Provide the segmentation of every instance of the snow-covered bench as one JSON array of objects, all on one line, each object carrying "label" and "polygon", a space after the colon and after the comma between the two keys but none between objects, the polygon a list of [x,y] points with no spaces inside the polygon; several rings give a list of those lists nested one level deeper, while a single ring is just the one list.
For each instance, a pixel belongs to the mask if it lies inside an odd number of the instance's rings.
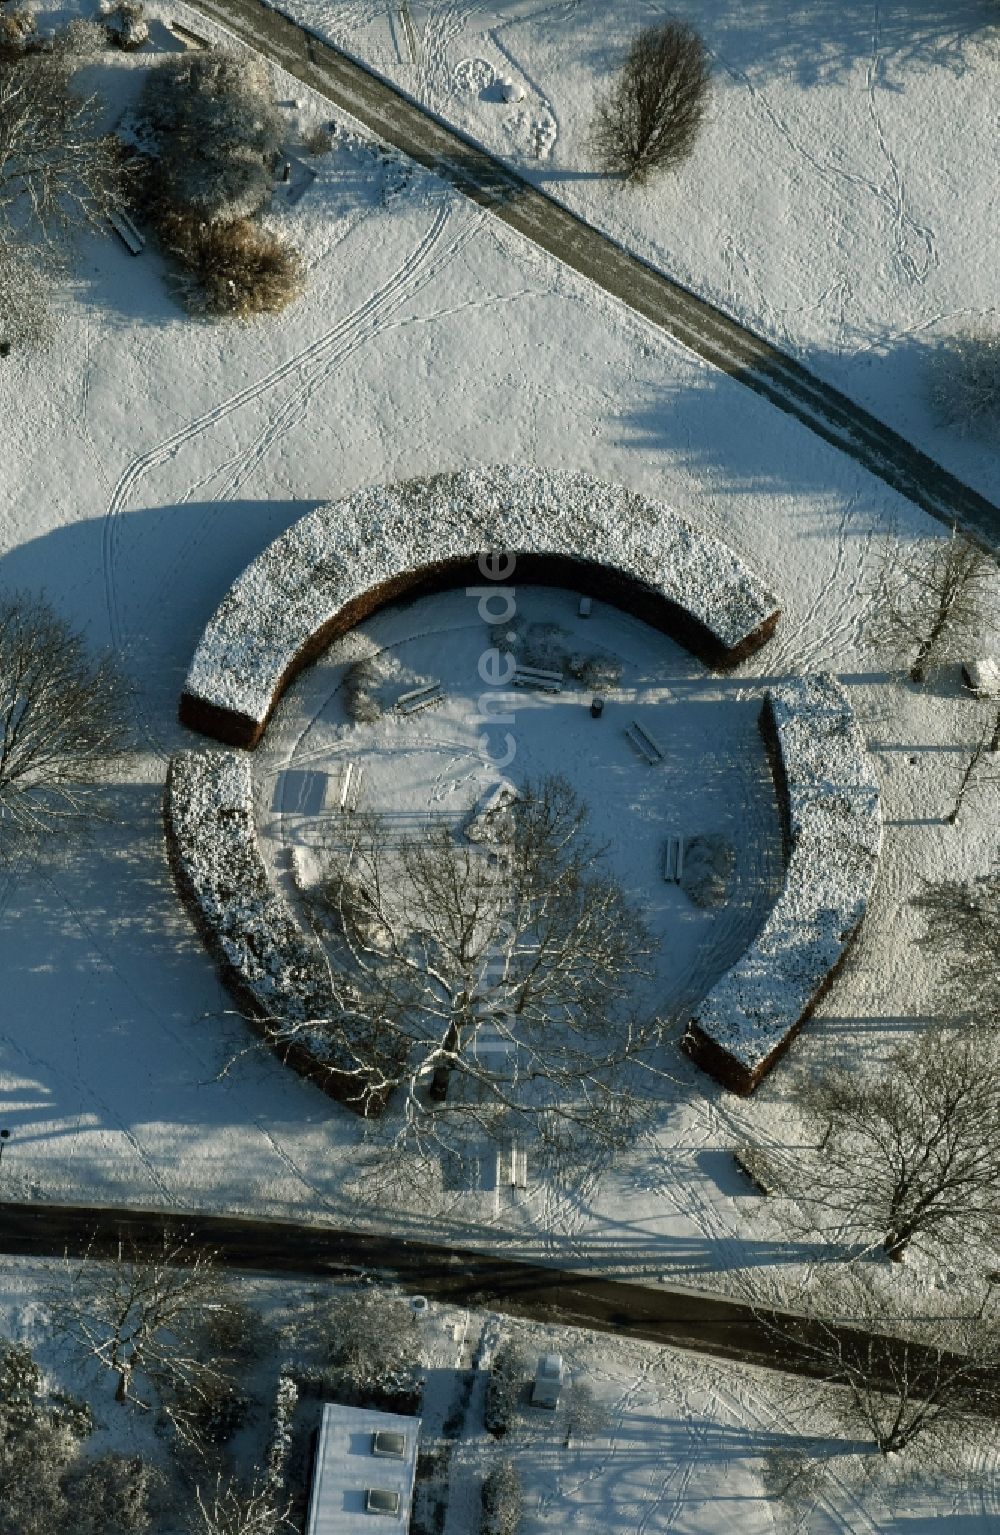
[{"label": "snow-covered bench", "polygon": [[880,852],[882,822],[878,785],[845,694],[833,677],[823,674],[775,686],[766,695],[760,723],[771,761],[782,811],[787,864],[783,890],[755,942],[707,995],[688,1026],[683,1047],[709,1074],[741,1094],[749,1094],[785,1049],[831,983],[857,933],[867,909]]},{"label": "snow-covered bench", "polygon": [[365,1095],[366,1084],[346,1055],[339,1055],[329,1035],[312,1023],[336,1015],[328,963],[319,942],[298,924],[289,906],[271,883],[257,840],[250,763],[238,753],[218,751],[178,753],[169,764],[164,803],[166,839],[172,871],[180,892],[229,989],[271,1048],[296,1071],[316,1082],[326,1093],[360,1113],[379,1113],[385,1100]]},{"label": "snow-covered bench", "polygon": [[[236,746],[255,747],[283,690],[299,670],[366,615],[405,592],[462,584],[499,593],[505,585],[542,581],[592,593],[661,628],[713,667],[729,668],[760,647],[772,634],[779,616],[776,600],[736,553],[714,537],[692,527],[664,505],[633,491],[586,478],[514,467],[480,469],[363,490],[344,501],[321,506],[297,522],[257,558],[236,581],[209,622],[196,651],[180,703],[183,723]],[[480,572],[479,550],[509,551],[513,571],[492,582]]]}]

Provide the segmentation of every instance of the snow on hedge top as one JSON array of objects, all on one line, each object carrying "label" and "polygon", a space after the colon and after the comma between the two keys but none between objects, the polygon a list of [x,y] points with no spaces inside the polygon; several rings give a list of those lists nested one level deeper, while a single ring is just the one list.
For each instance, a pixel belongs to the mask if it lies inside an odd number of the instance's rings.
[{"label": "snow on hedge top", "polygon": [[882,820],[877,782],[844,692],[829,674],[793,680],[769,690],[764,707],[773,718],[787,792],[790,854],[783,891],[756,941],[710,992],[698,1011],[697,1026],[751,1072],[764,1061],[805,1013],[865,915],[880,852]]},{"label": "snow on hedge top", "polygon": [[[270,880],[257,841],[250,762],[237,752],[219,751],[178,753],[171,760],[166,812],[174,852],[212,942],[239,981],[258,1003],[262,1016],[293,1025],[328,1016],[333,1006],[329,975],[320,946],[302,931],[287,905]],[[308,1031],[310,1049],[322,1044],[321,1031]]]},{"label": "snow on hedge top", "polygon": [[607,564],[650,586],[695,616],[729,650],[756,632],[777,611],[775,599],[735,553],[710,535],[697,531],[662,504],[622,487],[606,485],[581,475],[563,475],[507,466],[477,469],[363,490],[341,502],[323,505],[296,523],[243,572],[225,597],[205,630],[187,677],[186,694],[256,721],[265,720],[281,679],[306,642],[347,603],[404,572],[489,550],[571,556]]}]

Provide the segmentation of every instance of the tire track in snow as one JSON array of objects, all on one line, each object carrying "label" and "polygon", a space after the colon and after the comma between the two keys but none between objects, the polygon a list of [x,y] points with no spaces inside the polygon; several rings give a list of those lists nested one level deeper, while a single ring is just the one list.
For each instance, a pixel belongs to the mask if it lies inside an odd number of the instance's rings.
[{"label": "tire track in snow", "polygon": [[[301,369],[299,383],[251,441],[200,480],[194,482],[180,499],[182,505],[226,470],[228,475],[211,499],[216,506],[234,498],[281,440],[304,420],[315,394],[344,364],[396,322],[393,317],[401,306],[411,301],[457,257],[483,226],[483,214],[468,221],[432,260],[451,212],[447,207],[421,248],[420,258],[406,269],[405,277],[382,290],[339,324],[325,339],[324,351]],[[172,581],[183,571],[192,553],[210,533],[215,519],[207,511],[197,532],[188,539],[159,583],[161,607],[168,602]]]},{"label": "tire track in snow", "polygon": [[[256,381],[206,411],[133,460],[117,479],[106,510],[102,536],[102,561],[112,646],[121,657],[128,653],[115,578],[122,512],[146,474],[174,457],[199,436],[244,407],[258,401],[285,380],[338,344],[339,340],[394,300],[401,302],[408,294],[407,281],[416,273],[440,239],[450,216],[450,199],[440,201],[430,227],[387,280],[343,321]],[[150,745],[159,756],[163,755],[146,719],[139,719]]]}]

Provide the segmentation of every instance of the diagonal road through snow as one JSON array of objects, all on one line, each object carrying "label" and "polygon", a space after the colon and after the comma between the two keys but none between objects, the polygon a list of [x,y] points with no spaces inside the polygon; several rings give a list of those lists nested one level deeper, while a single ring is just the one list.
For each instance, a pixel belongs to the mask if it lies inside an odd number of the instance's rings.
[{"label": "diagonal road through snow", "polygon": [[672,338],[797,420],[931,515],[949,525],[956,523],[992,545],[1000,544],[1000,509],[830,384],[825,383],[796,360],[619,245],[365,66],[259,0],[190,0],[195,7],[362,122],[372,133],[436,172],[537,245],[668,333]]}]

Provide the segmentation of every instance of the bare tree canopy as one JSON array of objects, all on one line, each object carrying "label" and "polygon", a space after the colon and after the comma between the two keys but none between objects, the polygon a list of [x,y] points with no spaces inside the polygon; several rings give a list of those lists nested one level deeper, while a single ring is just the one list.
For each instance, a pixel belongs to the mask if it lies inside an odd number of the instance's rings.
[{"label": "bare tree canopy", "polygon": [[707,107],[710,72],[707,52],[696,30],[680,20],[668,20],[640,31],[631,42],[624,64],[606,95],[597,102],[591,136],[593,148],[605,170],[634,182],[643,182],[652,171],[669,169],[690,154]]},{"label": "bare tree canopy", "polygon": [[800,1168],[812,1197],[846,1229],[878,1238],[892,1259],[901,1259],[914,1238],[936,1249],[968,1249],[977,1240],[993,1248],[1000,1238],[1000,1050],[987,1031],[935,1027],[896,1048],[883,1071],[870,1071],[859,1065],[823,1070],[801,1080],[797,1098],[809,1117],[822,1129],[821,1150]]},{"label": "bare tree canopy", "polygon": [[987,875],[969,880],[948,880],[925,884],[922,892],[912,898],[912,904],[924,915],[926,926],[919,944],[934,956],[939,968],[940,987],[946,1004],[953,1016],[968,1013],[974,1019],[995,1025],[1000,1023],[1000,868]]},{"label": "bare tree canopy", "polygon": [[526,788],[503,813],[503,828],[492,847],[470,841],[442,820],[415,834],[395,835],[389,822],[374,815],[342,818],[342,838],[330,855],[324,902],[340,1016],[323,1024],[375,1093],[394,1092],[403,1114],[396,1142],[429,1155],[460,1151],[467,1135],[497,1141],[519,1124],[555,1141],[578,1134],[603,1147],[625,1137],[637,1109],[624,1070],[647,1052],[660,1036],[656,1020],[640,1021],[632,1005],[633,990],[648,975],[653,940],[587,834],[587,812],[564,779],[550,778]]},{"label": "bare tree canopy", "polygon": [[[870,1265],[821,1264],[794,1299],[795,1319],[752,1293],[749,1298],[778,1349],[789,1348],[809,1361],[814,1378],[836,1388],[825,1401],[851,1435],[860,1433],[884,1455],[899,1453],[917,1439],[947,1454],[956,1442],[966,1446],[975,1433],[993,1436],[1000,1399],[1000,1317],[991,1291],[970,1302],[924,1299],[919,1317],[900,1314],[900,1305],[884,1273],[872,1272]],[[816,1390],[789,1376],[785,1409],[802,1412],[804,1424],[814,1421]]]},{"label": "bare tree canopy", "polygon": [[73,60],[63,53],[34,53],[0,62],[0,238],[29,234],[48,241],[69,229],[99,222],[121,199],[121,153],[116,140],[104,132],[102,103],[96,97],[78,94],[72,84]]},{"label": "bare tree canopy", "polygon": [[953,529],[950,539],[936,539],[906,547],[893,540],[884,547],[878,598],[882,606],[868,627],[872,640],[892,655],[910,661],[910,679],[921,684],[933,669],[980,652],[984,637],[991,593],[995,596],[998,571],[996,559]]},{"label": "bare tree canopy", "polygon": [[[205,1314],[225,1311],[229,1302],[212,1253],[198,1246],[188,1235],[165,1230],[161,1244],[153,1250],[122,1243],[116,1255],[104,1261],[89,1255],[80,1263],[67,1260],[67,1287],[54,1296],[57,1324],[83,1354],[116,1377],[116,1400],[147,1408],[151,1405],[140,1392],[136,1377],[145,1377],[166,1400],[168,1411],[179,1385],[189,1397],[212,1392],[225,1371],[225,1361],[204,1347]],[[186,1420],[174,1416],[174,1425],[183,1436]]]},{"label": "bare tree canopy", "polygon": [[43,599],[23,592],[0,596],[0,857],[8,858],[39,839],[79,832],[101,812],[100,781],[125,752],[129,737],[126,688],[111,658],[91,660],[82,641]]}]

